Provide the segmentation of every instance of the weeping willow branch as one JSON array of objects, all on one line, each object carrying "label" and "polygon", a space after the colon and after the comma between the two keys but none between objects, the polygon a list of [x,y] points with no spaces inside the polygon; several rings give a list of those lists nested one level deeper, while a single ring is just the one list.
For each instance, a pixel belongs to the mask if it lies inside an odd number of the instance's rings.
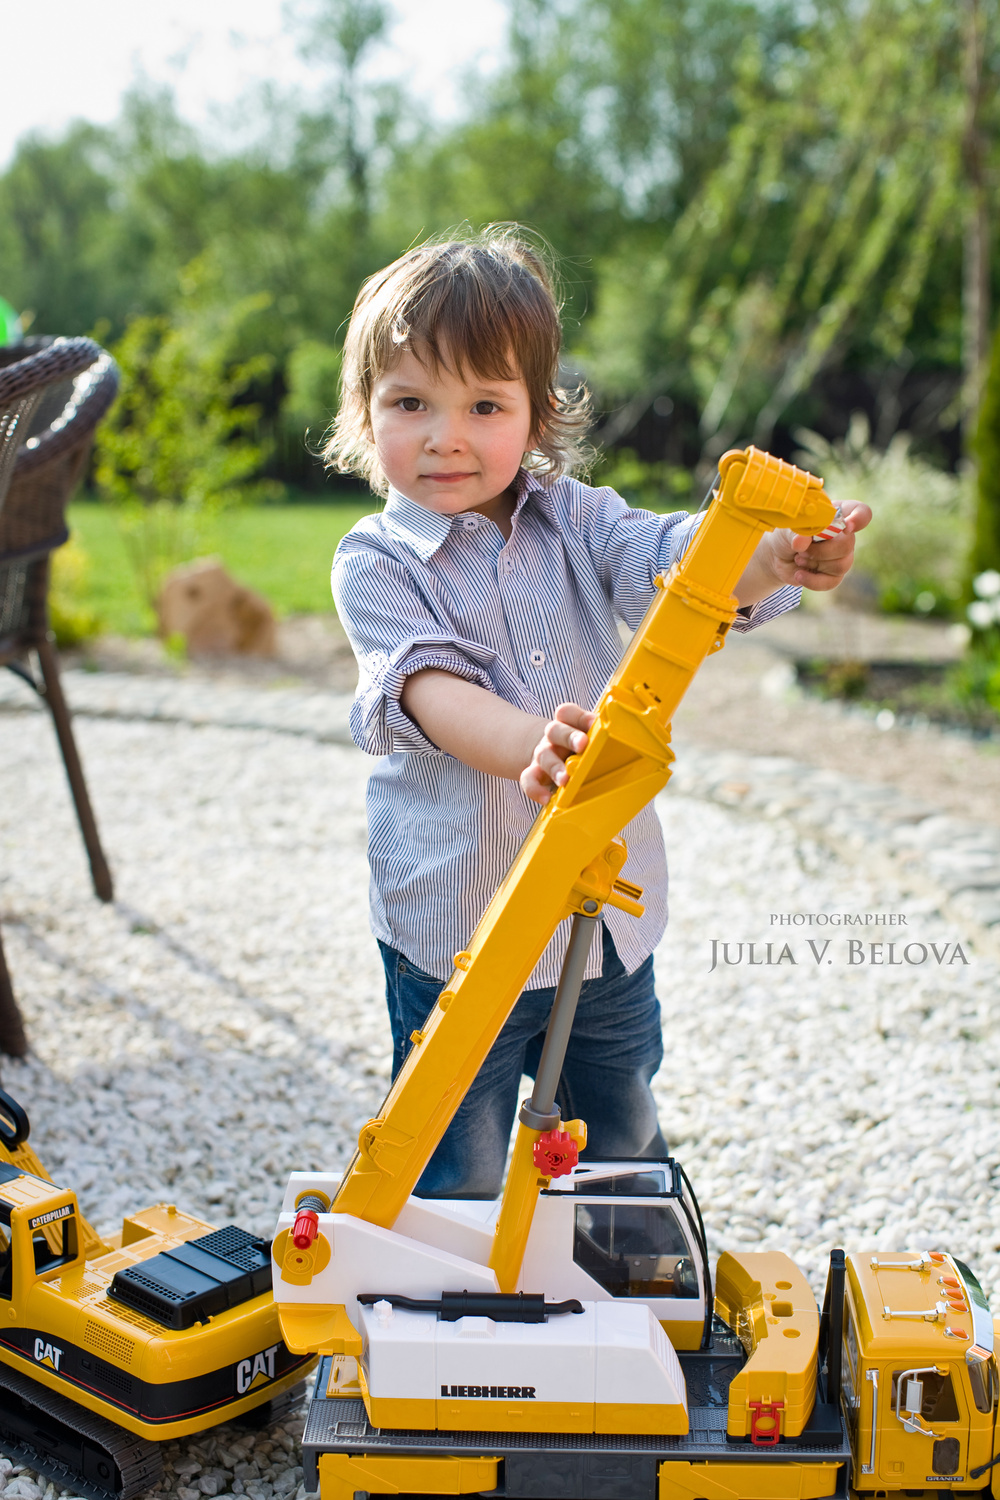
[{"label": "weeping willow branch", "polygon": [[795,62],[769,78],[760,68],[745,70],[727,154],[677,220],[658,255],[605,267],[604,286],[614,283],[592,322],[591,353],[596,372],[632,369],[635,389],[664,368],[687,368],[699,402],[706,459],[739,434],[766,444],[779,420],[823,371],[853,348],[904,371],[910,360],[906,345],[930,277],[939,273],[942,253],[958,259],[965,233],[965,361],[970,380],[982,368],[988,331],[986,190],[995,75],[984,61],[992,56],[995,0],[964,0],[964,14],[944,0],[869,0],[866,6],[836,0],[821,8]]}]

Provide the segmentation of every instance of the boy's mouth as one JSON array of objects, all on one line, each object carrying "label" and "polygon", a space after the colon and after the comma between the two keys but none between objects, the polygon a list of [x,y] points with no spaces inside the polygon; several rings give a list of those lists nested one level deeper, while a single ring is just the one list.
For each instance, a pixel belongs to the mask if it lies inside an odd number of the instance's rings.
[{"label": "boy's mouth", "polygon": [[420,477],[436,482],[441,482],[446,483],[459,481],[473,477],[472,473],[468,471],[453,473],[446,472],[425,474]]}]

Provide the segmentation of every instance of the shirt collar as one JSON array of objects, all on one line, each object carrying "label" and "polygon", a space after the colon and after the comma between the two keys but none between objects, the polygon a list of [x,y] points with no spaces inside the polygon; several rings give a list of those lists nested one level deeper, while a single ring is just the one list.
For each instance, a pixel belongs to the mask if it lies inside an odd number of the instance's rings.
[{"label": "shirt collar", "polygon": [[530,472],[521,467],[518,472],[514,482],[516,501],[515,507],[512,517],[512,522],[519,516],[529,498],[539,492],[539,485]]},{"label": "shirt collar", "polygon": [[426,563],[442,545],[450,533],[453,518],[432,511],[412,501],[390,486],[382,515],[383,521],[389,531],[414,552]]},{"label": "shirt collar", "polygon": [[[427,562],[444,543],[456,523],[460,522],[462,515],[450,516],[440,514],[414,502],[390,486],[382,514],[383,521],[390,533],[415,553],[422,561]],[[520,469],[514,481],[517,498],[513,517],[519,515],[529,497],[538,491],[538,485],[527,471]]]}]

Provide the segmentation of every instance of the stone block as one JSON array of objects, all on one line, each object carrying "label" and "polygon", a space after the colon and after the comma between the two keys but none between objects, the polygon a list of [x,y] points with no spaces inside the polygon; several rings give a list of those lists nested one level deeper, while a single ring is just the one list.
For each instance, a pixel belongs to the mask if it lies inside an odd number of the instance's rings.
[{"label": "stone block", "polygon": [[276,655],[276,624],[273,612],[265,599],[234,580],[217,558],[207,558],[194,561],[172,571],[164,581],[156,601],[159,631],[164,638],[177,634],[184,636],[190,654],[226,655],[232,653],[271,656]]}]

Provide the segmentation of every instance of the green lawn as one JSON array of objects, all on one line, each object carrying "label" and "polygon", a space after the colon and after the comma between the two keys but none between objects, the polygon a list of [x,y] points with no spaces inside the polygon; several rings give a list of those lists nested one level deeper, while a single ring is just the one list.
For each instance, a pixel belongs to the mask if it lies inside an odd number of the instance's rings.
[{"label": "green lawn", "polygon": [[[375,500],[367,504],[283,505],[250,507],[230,512],[219,519],[204,550],[220,556],[235,578],[264,595],[279,615],[333,611],[329,580],[331,560],[338,541],[360,517],[375,510]],[[106,631],[127,635],[146,634],[154,628],[153,615],[139,594],[115,513],[99,503],[78,502],[69,507],[68,522],[74,539],[84,550],[88,563],[85,588],[81,602],[98,614]]]}]

